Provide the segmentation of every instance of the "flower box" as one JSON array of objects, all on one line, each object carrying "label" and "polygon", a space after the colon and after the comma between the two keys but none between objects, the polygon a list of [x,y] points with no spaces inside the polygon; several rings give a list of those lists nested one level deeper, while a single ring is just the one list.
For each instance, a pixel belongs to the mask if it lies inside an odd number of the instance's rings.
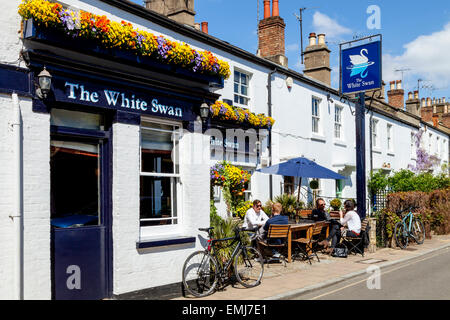
[{"label": "flower box", "polygon": [[144,56],[132,51],[123,50],[115,48],[107,48],[101,45],[96,41],[92,39],[87,39],[79,37],[73,37],[65,33],[63,29],[41,27],[35,23],[33,19],[29,19],[25,21],[24,30],[24,39],[35,41],[67,49],[84,54],[96,56],[103,59],[107,59],[111,61],[133,65],[143,68],[162,73],[170,74],[170,75],[209,84],[210,87],[220,88],[224,88],[224,79],[218,75],[212,75],[194,72],[185,68],[179,66],[167,64],[149,56]]}]

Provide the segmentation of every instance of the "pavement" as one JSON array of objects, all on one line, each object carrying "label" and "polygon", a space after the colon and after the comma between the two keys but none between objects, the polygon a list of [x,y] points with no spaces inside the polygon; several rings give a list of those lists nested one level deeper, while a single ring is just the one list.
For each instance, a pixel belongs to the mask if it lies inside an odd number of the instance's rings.
[{"label": "pavement", "polygon": [[392,248],[379,248],[374,252],[370,252],[366,249],[364,257],[360,255],[350,255],[346,258],[337,258],[323,254],[319,254],[320,263],[315,259],[311,265],[306,261],[295,261],[284,265],[280,263],[264,265],[264,275],[260,285],[253,288],[245,288],[238,284],[234,285],[228,285],[224,290],[218,291],[207,297],[201,298],[180,297],[173,300],[253,300],[287,300],[304,293],[329,286],[344,281],[353,277],[367,273],[367,268],[374,265],[383,268],[407,261],[442,249],[450,246],[450,235],[433,235],[431,239],[426,239],[422,245],[410,244],[406,249]]}]

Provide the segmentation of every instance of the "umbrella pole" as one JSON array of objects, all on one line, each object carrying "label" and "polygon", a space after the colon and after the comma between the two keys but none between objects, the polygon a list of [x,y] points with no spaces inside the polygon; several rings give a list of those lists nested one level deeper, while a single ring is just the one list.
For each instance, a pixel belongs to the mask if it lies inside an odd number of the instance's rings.
[{"label": "umbrella pole", "polygon": [[302,179],[300,176],[299,178],[298,191],[297,202],[301,201],[300,200],[300,195],[301,183]]}]

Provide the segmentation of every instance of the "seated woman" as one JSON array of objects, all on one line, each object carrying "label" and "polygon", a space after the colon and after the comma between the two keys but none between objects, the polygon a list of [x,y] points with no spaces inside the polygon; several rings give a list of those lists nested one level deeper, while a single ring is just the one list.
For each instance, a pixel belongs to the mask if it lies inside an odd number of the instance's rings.
[{"label": "seated woman", "polygon": [[[327,249],[327,253],[332,253],[333,249],[340,241],[342,233],[346,230],[346,236],[351,237],[358,237],[360,233],[361,227],[361,221],[359,216],[354,210],[354,202],[350,200],[346,200],[344,203],[345,217],[342,211],[340,211],[340,226],[334,225],[330,228],[329,237],[323,241],[318,244],[325,246],[326,247],[330,246],[329,242],[331,239],[331,247]],[[345,229],[345,225],[347,228]]]}]

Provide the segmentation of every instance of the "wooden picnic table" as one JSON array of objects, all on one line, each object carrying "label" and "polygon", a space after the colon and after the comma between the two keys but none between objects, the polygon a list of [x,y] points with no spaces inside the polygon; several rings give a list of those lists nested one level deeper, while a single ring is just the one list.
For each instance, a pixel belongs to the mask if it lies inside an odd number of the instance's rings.
[{"label": "wooden picnic table", "polygon": [[312,237],[312,229],[311,227],[317,223],[323,223],[326,228],[326,237],[328,237],[329,233],[329,225],[330,223],[326,221],[317,221],[319,222],[311,223],[312,222],[304,223],[300,222],[298,223],[290,224],[290,230],[288,236],[288,263],[292,263],[292,233],[296,233],[300,231],[306,231],[306,239],[310,240],[309,239]]}]

